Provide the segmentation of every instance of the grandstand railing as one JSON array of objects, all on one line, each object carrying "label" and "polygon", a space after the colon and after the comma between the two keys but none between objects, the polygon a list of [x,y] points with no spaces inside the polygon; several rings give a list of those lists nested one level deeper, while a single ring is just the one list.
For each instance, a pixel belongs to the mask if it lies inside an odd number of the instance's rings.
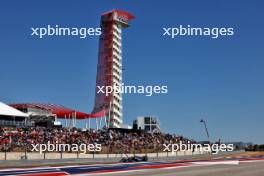
[{"label": "grandstand railing", "polygon": [[0,120],[0,126],[8,126],[23,127],[28,127],[34,125],[30,122],[20,121],[14,121],[4,120]]}]

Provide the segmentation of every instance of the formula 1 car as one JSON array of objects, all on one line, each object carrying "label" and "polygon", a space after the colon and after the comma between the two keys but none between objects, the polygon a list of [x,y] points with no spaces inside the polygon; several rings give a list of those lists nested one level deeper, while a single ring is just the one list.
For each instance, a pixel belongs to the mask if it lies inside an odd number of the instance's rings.
[{"label": "formula 1 car", "polygon": [[120,160],[120,162],[143,162],[148,161],[148,157],[146,155],[144,156],[139,156],[125,157]]}]

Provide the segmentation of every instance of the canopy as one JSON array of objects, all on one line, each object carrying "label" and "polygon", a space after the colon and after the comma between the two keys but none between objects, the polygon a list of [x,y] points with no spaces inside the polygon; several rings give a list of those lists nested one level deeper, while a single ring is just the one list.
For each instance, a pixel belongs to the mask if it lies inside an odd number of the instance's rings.
[{"label": "canopy", "polygon": [[12,107],[7,105],[2,102],[0,102],[0,115],[4,116],[8,116],[21,117],[28,117],[29,115],[18,110]]},{"label": "canopy", "polygon": [[96,118],[104,117],[106,115],[107,111],[105,110],[104,109],[99,112],[90,114],[65,107],[61,105],[50,104],[36,103],[22,103],[18,104],[11,104],[9,105],[15,108],[34,108],[46,110],[53,114],[54,114],[58,117],[56,118],[63,118],[75,115],[77,119]]}]

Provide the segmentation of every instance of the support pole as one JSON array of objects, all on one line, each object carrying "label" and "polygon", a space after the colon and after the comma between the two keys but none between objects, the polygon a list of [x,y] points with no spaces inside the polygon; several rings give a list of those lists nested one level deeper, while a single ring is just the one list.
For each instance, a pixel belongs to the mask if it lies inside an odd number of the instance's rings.
[{"label": "support pole", "polygon": [[72,113],[71,116],[71,126],[73,129],[74,125],[74,113]]},{"label": "support pole", "polygon": [[67,119],[65,114],[65,127],[67,127]]},{"label": "support pole", "polygon": [[90,118],[88,120],[88,125],[89,131],[91,129],[91,125]]},{"label": "support pole", "polygon": [[98,124],[99,126],[98,122],[98,118],[96,118],[96,129],[98,130],[99,129]]},{"label": "support pole", "polygon": [[76,116],[76,112],[74,112],[73,115],[73,127],[76,127],[76,120],[77,120]]},{"label": "support pole", "polygon": [[108,121],[108,128],[110,126],[110,122],[111,118],[110,117],[111,115],[112,103],[111,101],[109,107]]},{"label": "support pole", "polygon": [[77,125],[77,113],[75,111],[75,128]]},{"label": "support pole", "polygon": [[99,128],[101,128],[102,122],[102,117],[100,117],[99,126]]},{"label": "support pole", "polygon": [[68,118],[68,127],[71,128],[71,117],[69,113]]},{"label": "support pole", "polygon": [[105,115],[104,116],[105,124],[106,128],[108,128],[107,119]]}]

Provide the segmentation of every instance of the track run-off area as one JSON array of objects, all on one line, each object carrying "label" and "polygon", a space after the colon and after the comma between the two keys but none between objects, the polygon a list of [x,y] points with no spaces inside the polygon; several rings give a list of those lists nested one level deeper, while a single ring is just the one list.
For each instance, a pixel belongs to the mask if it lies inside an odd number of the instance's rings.
[{"label": "track run-off area", "polygon": [[[163,160],[148,162],[119,163],[111,163],[89,164],[79,164],[59,166],[44,166],[38,167],[16,168],[8,168],[0,169],[0,176],[16,175],[27,176],[54,176],[77,175],[134,175],[141,172],[145,175],[176,175],[179,170],[179,176],[182,168],[190,170],[195,170],[192,174],[197,175],[203,169],[208,168],[209,170],[216,169],[221,173],[221,168],[218,167],[223,165],[223,174],[227,171],[238,168],[239,167],[247,166],[247,163],[254,166],[254,164],[261,163],[260,169],[264,167],[264,155],[263,154],[259,155],[234,155],[219,157],[213,157],[210,159],[201,159],[177,160],[161,161]],[[228,170],[228,166],[230,169]]]}]

